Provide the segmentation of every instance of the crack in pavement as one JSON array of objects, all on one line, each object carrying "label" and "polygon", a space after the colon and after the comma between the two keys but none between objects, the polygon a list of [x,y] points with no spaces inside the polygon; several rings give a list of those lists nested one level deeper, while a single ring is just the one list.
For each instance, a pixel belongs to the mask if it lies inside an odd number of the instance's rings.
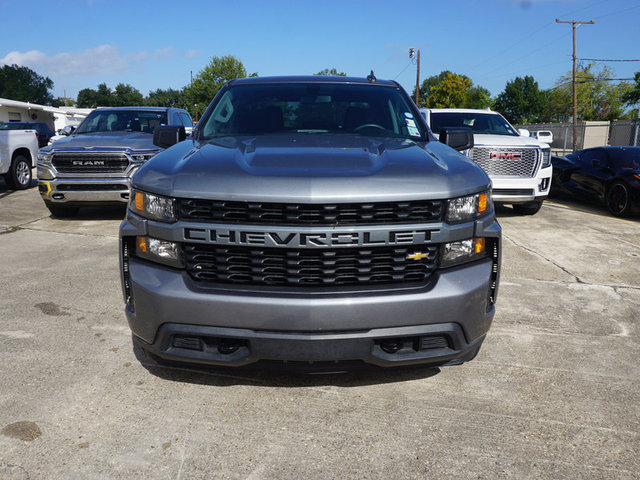
[{"label": "crack in pavement", "polygon": [[118,234],[107,235],[109,234],[95,234],[80,232],[63,232],[55,230],[47,230],[35,228],[30,228],[25,226],[42,219],[38,219],[18,226],[10,227],[5,231],[0,231],[0,235],[8,234],[13,233],[20,231],[30,231],[47,233],[58,234],[77,235],[75,236],[91,237],[114,238],[118,238]]},{"label": "crack in pavement", "polygon": [[509,236],[503,232],[503,238],[509,240],[513,245],[541,258],[561,270],[575,279],[576,283],[585,284],[589,283],[584,281],[581,278],[561,265],[546,257],[542,254],[534,250],[519,243]]},{"label": "crack in pavement", "polygon": [[48,215],[46,216],[40,217],[15,226],[11,226],[5,231],[0,232],[0,235],[4,234],[11,233],[24,229],[23,227],[49,217]]},{"label": "crack in pavement", "polygon": [[[626,285],[617,285],[597,283],[591,282],[584,280],[566,268],[540,253],[519,243],[507,235],[503,233],[503,238],[510,241],[514,245],[546,261],[575,279],[575,283],[582,284],[588,286],[599,286],[613,289],[615,293],[618,293],[617,289],[625,289],[640,290],[640,286]],[[569,283],[567,282],[539,279],[534,279],[538,281],[554,283]]]}]

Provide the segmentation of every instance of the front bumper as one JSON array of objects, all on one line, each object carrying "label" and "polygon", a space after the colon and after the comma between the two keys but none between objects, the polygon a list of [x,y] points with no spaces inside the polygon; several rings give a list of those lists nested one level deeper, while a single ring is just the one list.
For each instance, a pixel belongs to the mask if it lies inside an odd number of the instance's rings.
[{"label": "front bumper", "polygon": [[532,177],[490,176],[492,183],[492,197],[495,203],[523,203],[535,201],[541,201],[547,198],[551,184],[552,170],[552,166],[540,168],[536,176]]},{"label": "front bumper", "polygon": [[[497,270],[492,259],[485,259],[461,266],[435,272],[427,287],[392,291],[346,292],[342,294],[301,294],[279,295],[248,291],[241,292],[218,289],[202,289],[183,271],[161,266],[133,257],[128,260],[127,281],[131,297],[126,309],[127,318],[133,334],[144,348],[166,359],[216,365],[241,366],[260,360],[321,361],[342,361],[357,360],[381,366],[424,364],[439,365],[464,361],[474,356],[491,324],[496,309],[488,297],[493,282],[498,283]],[[422,343],[424,337],[441,337],[437,348],[406,348],[391,354],[384,352],[380,342],[399,339],[408,344]],[[217,348],[221,340],[241,342],[241,348],[230,354],[221,353]]]},{"label": "front bumper", "polygon": [[48,167],[39,164],[37,170],[39,191],[44,202],[55,204],[124,204],[128,202],[131,180],[130,175],[117,176],[113,175],[106,176],[56,177],[56,173]]},{"label": "front bumper", "polygon": [[[363,332],[343,332],[318,334],[259,331],[247,329],[212,327],[169,323],[162,326],[154,343],[150,344],[135,336],[135,341],[143,348],[164,359],[178,361],[185,361],[210,365],[243,366],[262,360],[290,362],[320,363],[361,362],[384,367],[420,364],[443,365],[456,365],[472,359],[477,353],[485,337],[481,337],[468,344],[460,326],[454,323],[405,327],[373,329]],[[401,345],[397,352],[388,352],[389,345]]]}]

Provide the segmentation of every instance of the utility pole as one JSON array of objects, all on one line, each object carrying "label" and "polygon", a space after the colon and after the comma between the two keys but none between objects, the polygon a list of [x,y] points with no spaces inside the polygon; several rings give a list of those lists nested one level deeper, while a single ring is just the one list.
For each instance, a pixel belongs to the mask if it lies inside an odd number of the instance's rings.
[{"label": "utility pole", "polygon": [[555,23],[568,23],[572,24],[573,36],[573,151],[575,152],[577,148],[577,90],[576,86],[577,84],[577,63],[576,30],[576,24],[594,24],[594,20],[588,21],[562,21],[557,18]]},{"label": "utility pole", "polygon": [[[418,101],[419,103],[420,73],[420,51],[418,48],[417,53],[417,66],[416,87],[415,102],[416,106],[419,106]],[[415,54],[415,49],[410,47],[409,51],[409,55],[410,59],[413,59]]]},{"label": "utility pole", "polygon": [[420,49],[418,49],[417,52],[417,66],[416,87],[416,98],[415,100],[416,106],[419,106],[419,98],[420,78]]}]

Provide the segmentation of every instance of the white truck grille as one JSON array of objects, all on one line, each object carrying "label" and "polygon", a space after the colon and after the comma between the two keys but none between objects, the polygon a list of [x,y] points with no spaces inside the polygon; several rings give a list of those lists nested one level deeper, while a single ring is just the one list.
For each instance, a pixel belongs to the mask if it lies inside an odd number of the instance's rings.
[{"label": "white truck grille", "polygon": [[483,147],[474,147],[471,151],[470,156],[488,175],[503,176],[535,177],[540,161],[540,150],[535,148]]}]

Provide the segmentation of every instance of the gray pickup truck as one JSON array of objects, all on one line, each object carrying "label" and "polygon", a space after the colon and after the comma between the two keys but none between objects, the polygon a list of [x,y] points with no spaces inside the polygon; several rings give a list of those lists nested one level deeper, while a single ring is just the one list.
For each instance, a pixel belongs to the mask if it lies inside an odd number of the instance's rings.
[{"label": "gray pickup truck", "polygon": [[475,358],[493,319],[499,278],[501,230],[494,213],[489,179],[481,168],[456,151],[473,146],[472,133],[462,129],[443,129],[439,141],[432,136],[414,104],[397,82],[339,77],[270,77],[234,80],[225,85],[213,100],[190,139],[177,126],[156,129],[154,141],[160,147],[169,147],[140,168],[133,178],[128,213],[120,228],[121,274],[127,317],[136,343],[161,360],[241,367],[258,361],[338,367],[355,365],[402,366],[415,364],[456,365]]},{"label": "gray pickup truck", "polygon": [[160,125],[177,125],[189,129],[194,126],[187,110],[161,107],[116,107],[97,109],[90,113],[71,135],[41,149],[38,155],[37,172],[40,193],[47,207],[54,216],[65,217],[76,215],[79,207],[115,204],[126,205],[129,197],[130,178],[139,166],[162,150],[153,144],[153,130]]}]

